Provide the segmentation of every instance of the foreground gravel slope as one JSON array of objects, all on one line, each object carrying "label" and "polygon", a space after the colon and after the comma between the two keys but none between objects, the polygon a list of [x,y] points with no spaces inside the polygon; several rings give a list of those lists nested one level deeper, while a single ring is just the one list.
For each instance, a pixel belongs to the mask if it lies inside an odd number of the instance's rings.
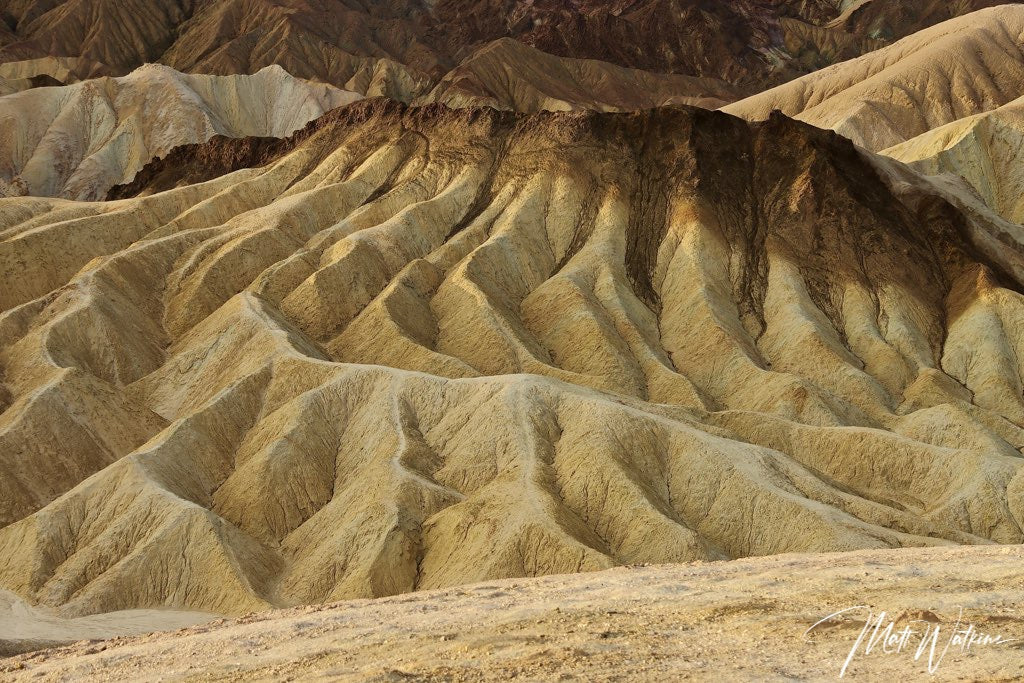
[{"label": "foreground gravel slope", "polygon": [[[960,627],[1006,638],[1024,638],[1022,547],[1004,547],[861,551],[846,554],[788,555],[714,563],[614,569],[594,574],[503,581],[383,599],[344,602],[324,607],[307,607],[203,625],[168,634],[94,642],[9,659],[0,664],[1,678],[43,680],[557,680],[825,680],[835,678],[864,624],[865,612],[852,612],[805,637],[807,628],[830,613],[859,604],[886,611],[897,627],[938,625],[940,651],[952,634],[961,606],[964,610]],[[974,645],[966,655],[954,645],[937,663],[935,680],[1014,680],[1024,671],[1024,653],[1020,641],[999,645]],[[845,676],[849,680],[913,680],[927,676],[927,655],[914,662],[917,640],[900,653],[856,655]]]}]

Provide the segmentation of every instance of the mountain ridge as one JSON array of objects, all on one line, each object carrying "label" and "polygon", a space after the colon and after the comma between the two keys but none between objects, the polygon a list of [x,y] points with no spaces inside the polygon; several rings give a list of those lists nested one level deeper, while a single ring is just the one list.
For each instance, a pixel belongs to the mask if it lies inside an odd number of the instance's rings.
[{"label": "mountain ridge", "polygon": [[719,79],[743,89],[757,90],[858,55],[955,16],[996,4],[989,0],[970,0],[954,4],[925,0],[898,3],[878,0],[851,7],[829,0],[733,0],[711,3],[700,0],[617,0],[613,3],[492,0],[486,2],[395,0],[370,6],[351,0],[229,0],[175,0],[115,2],[108,0],[9,0],[0,9],[10,35],[0,34],[0,62],[48,56],[77,57],[93,68],[76,76],[123,75],[146,62],[160,61],[181,71],[221,74],[250,73],[275,62],[297,76],[351,89],[370,74],[385,71],[400,85],[390,92],[376,92],[408,101],[421,94],[485,44],[507,37],[558,57],[602,60],[622,67]]}]

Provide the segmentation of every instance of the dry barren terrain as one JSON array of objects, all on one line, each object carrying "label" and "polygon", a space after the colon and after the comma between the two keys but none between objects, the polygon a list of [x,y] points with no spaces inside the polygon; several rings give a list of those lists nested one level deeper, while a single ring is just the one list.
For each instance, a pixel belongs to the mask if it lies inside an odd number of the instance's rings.
[{"label": "dry barren terrain", "polygon": [[[961,607],[979,632],[1021,638],[1020,544],[1024,542],[1024,180],[1024,5],[987,2],[788,0],[482,0],[0,0],[0,655],[76,640],[123,636],[5,661],[3,676],[122,678],[585,679],[815,679],[837,676],[867,614],[848,612],[804,638],[807,627],[834,610],[861,604],[949,639]],[[1020,642],[997,641],[941,658],[942,678],[1020,679]],[[904,648],[849,659],[850,672],[875,681],[928,673]],[[170,635],[126,636],[205,621],[215,613],[225,619]]]},{"label": "dry barren terrain", "polygon": [[[111,680],[166,681],[316,680],[373,681],[585,680],[590,681],[656,680],[755,681],[836,680],[868,619],[915,630],[902,651],[883,652],[880,644],[865,654],[869,633],[849,663],[844,679],[858,681],[917,680],[1018,680],[1024,668],[1024,618],[1018,609],[1024,598],[1020,546],[860,552],[836,555],[788,555],[720,563],[615,569],[593,574],[501,581],[391,598],[356,601],[221,620],[171,633],[80,644],[0,661],[0,676],[11,681]],[[972,627],[974,635],[1015,641],[962,646],[950,639]],[[929,662],[930,650],[914,660],[926,628],[936,639],[936,652]],[[827,622],[807,634],[812,625],[836,611],[864,605]]]},{"label": "dry barren terrain", "polygon": [[0,200],[0,366],[4,411],[0,425],[0,586],[71,616],[155,606],[225,613],[422,590],[508,577],[791,552],[1022,542],[1024,306],[1021,228],[948,193],[894,162],[859,151],[846,139],[778,115],[759,125],[697,108],[618,113],[523,114],[366,100],[334,111],[286,141],[214,139],[153,163],[113,201],[87,204],[40,198]]}]

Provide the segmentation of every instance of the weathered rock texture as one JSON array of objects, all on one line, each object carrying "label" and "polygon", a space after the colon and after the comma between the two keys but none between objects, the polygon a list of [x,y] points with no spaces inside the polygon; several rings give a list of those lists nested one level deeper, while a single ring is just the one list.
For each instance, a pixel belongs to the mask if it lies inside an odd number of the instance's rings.
[{"label": "weathered rock texture", "polygon": [[292,77],[280,67],[269,67],[254,75],[222,77],[181,74],[165,66],[147,65],[124,77],[95,79],[67,86],[36,89],[0,99],[0,196],[24,195],[49,196],[88,200],[103,198],[112,186],[130,181],[147,162],[183,144],[202,142],[215,135],[235,137],[262,136],[287,136],[330,109],[358,100],[362,95]]},{"label": "weathered rock texture", "polygon": [[[0,586],[72,615],[136,607],[168,606],[222,612],[390,594],[495,578],[593,570],[626,563],[673,562],[791,552],[1023,541],[1024,254],[1020,227],[965,205],[892,160],[871,157],[837,135],[776,115],[760,125],[702,109],[666,108],[631,114],[551,113],[532,115],[367,100],[330,112],[287,142],[211,140],[149,167],[127,194],[161,193],[93,205],[27,197],[0,201],[0,525]],[[237,171],[176,188],[175,173],[199,181],[211,158]]]}]

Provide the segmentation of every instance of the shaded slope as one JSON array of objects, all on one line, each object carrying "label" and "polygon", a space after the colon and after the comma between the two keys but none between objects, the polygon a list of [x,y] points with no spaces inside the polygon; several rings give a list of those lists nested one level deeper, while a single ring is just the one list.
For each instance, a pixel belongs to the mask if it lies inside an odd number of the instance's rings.
[{"label": "shaded slope", "polygon": [[1005,3],[1000,0],[961,0],[954,2],[942,0],[852,0],[824,3],[829,7],[805,8],[792,17],[786,11],[780,20],[783,47],[788,57],[788,67],[793,73],[808,73],[871,52],[936,24],[971,12]]},{"label": "shaded slope", "polygon": [[294,78],[278,67],[271,67],[251,76],[218,77],[185,75],[163,66],[148,65],[125,77],[96,79],[64,87],[38,89],[0,99],[0,119],[4,127],[0,139],[0,196],[27,194],[89,200],[104,197],[111,186],[129,181],[149,160],[185,143],[202,142],[214,135],[238,136],[287,136],[324,112],[360,98],[358,94]]},{"label": "shaded slope", "polygon": [[75,74],[81,79],[103,75],[122,75],[145,63],[154,61],[173,43],[179,26],[190,18],[201,0],[56,0],[15,0],[5,3],[0,11],[15,33],[6,45],[0,46],[0,61],[14,61],[47,57],[66,57],[79,58],[86,72],[80,71]]},{"label": "shaded slope", "polygon": [[[1019,226],[951,204],[941,191],[894,162],[864,155],[839,136],[778,116],[756,126],[714,111],[666,108],[630,114],[548,113],[527,116],[485,109],[411,108],[375,99],[333,111],[287,142],[212,140],[174,158],[255,161],[266,164],[150,196],[94,205],[30,198],[0,201],[0,368],[4,393],[0,440],[36,446],[0,466],[4,529],[0,530],[0,586],[73,614],[158,605],[225,612],[404,592],[494,578],[592,570],[622,564],[884,547],[1021,542],[1024,343],[1024,257]],[[49,466],[44,489],[17,463]],[[157,163],[143,176],[174,185]]]},{"label": "shaded slope", "polygon": [[751,93],[842,60],[856,57],[942,20],[993,4],[990,0],[964,0],[950,4],[931,0],[877,0],[853,5],[833,0],[616,0],[612,2],[545,0],[395,0],[367,3],[356,0],[72,0],[11,0],[0,5],[0,62],[54,56],[82,58],[76,78],[124,74],[146,62],[160,61],[184,72],[223,74],[250,73],[275,63],[299,77],[318,80],[363,93],[412,100],[487,44],[507,37],[558,57],[600,60],[627,68],[724,80]]},{"label": "shaded slope", "polygon": [[843,11],[827,24],[832,27],[841,27],[846,32],[888,41],[901,38],[938,23],[993,6],[1018,3],[1009,3],[998,0],[959,0],[952,2],[944,2],[940,0],[905,0],[898,2],[887,0],[848,0],[837,3]]},{"label": "shaded slope", "polygon": [[474,2],[466,0],[437,0],[433,10],[438,22],[433,39],[444,45],[447,52],[462,57],[468,56],[466,51],[484,42],[509,37],[548,53],[563,57],[596,59],[643,70],[721,79],[737,84],[749,85],[753,79],[768,74],[770,67],[763,54],[778,40],[777,10],[762,0],[733,0],[711,3],[694,0],[618,0],[614,2],[576,2],[501,0]]},{"label": "shaded slope", "polygon": [[829,0],[729,0],[725,2],[704,2],[697,0],[534,1],[506,0],[438,0],[432,7],[440,26],[434,41],[443,41],[449,53],[464,57],[466,47],[507,36],[549,53],[567,57],[597,59],[633,68],[722,79],[753,92],[843,60],[853,58],[952,17],[997,4],[992,0],[968,0],[952,3],[935,0],[874,0],[862,4]]},{"label": "shaded slope", "polygon": [[0,76],[0,96],[11,94],[39,87],[58,86],[62,84],[49,76],[42,75],[28,78],[18,79],[8,79]]},{"label": "shaded slope", "polygon": [[160,61],[184,72],[221,74],[248,73],[276,63],[297,77],[322,81],[371,96],[386,96],[407,102],[430,87],[429,74],[438,72],[437,56],[419,41],[416,14],[423,12],[419,2],[408,3],[412,17],[407,19],[402,12],[390,13],[387,3],[362,3],[345,0],[290,0],[286,2],[269,2],[265,0],[232,0],[228,2],[202,2],[191,20],[179,27],[177,40],[160,56]]},{"label": "shaded slope", "polygon": [[602,59],[630,67],[736,80],[747,78],[752,68],[762,74],[768,67],[760,52],[772,43],[776,11],[762,0],[732,0],[724,3],[674,2],[650,0],[604,3],[529,3],[505,0],[468,3],[458,0],[425,3],[420,0],[367,4],[344,0],[229,0],[161,0],[155,3],[96,0],[14,2],[5,10],[17,38],[0,51],[0,61],[50,55],[79,56],[106,66],[114,73],[125,73],[141,63],[160,60],[180,70],[243,69],[259,68],[268,57],[298,76],[328,80],[340,86],[351,77],[352,64],[383,58],[413,67],[418,72],[438,78],[482,45],[507,36],[560,56]]},{"label": "shaded slope", "polygon": [[[383,12],[369,13],[358,3],[329,0],[274,2],[263,0],[233,0],[226,2],[207,0],[69,0],[62,2],[35,0],[28,2],[10,2],[4,11],[14,28],[14,35],[0,49],[0,62],[55,56],[78,58],[82,66],[74,72],[78,79],[107,75],[123,75],[145,63],[158,61],[185,72],[225,75],[253,73],[269,65],[278,65],[297,77],[318,80],[370,95],[385,95],[408,100],[426,87],[426,74],[394,62],[391,55],[419,63],[413,28],[399,15]],[[397,50],[394,54],[381,45]]]},{"label": "shaded slope", "polygon": [[29,79],[43,77],[48,77],[61,84],[72,82],[81,78],[80,74],[90,72],[95,65],[83,64],[82,60],[76,58],[47,56],[35,59],[30,59],[21,61],[7,62],[0,64],[0,77],[7,79]]}]

